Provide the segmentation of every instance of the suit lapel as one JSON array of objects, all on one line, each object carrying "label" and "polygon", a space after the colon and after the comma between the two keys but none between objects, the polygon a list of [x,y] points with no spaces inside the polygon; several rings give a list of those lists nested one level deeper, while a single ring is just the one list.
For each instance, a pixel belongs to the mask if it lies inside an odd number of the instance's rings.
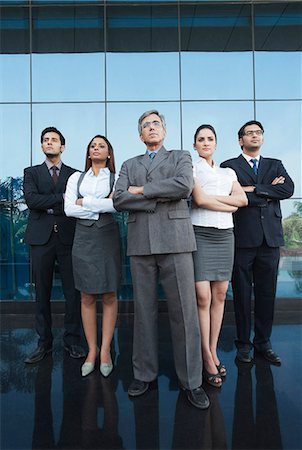
[{"label": "suit lapel", "polygon": [[257,181],[257,175],[255,175],[252,168],[247,161],[241,154],[238,158],[238,161],[241,168],[248,176],[248,177],[252,179],[255,184]]},{"label": "suit lapel", "polygon": [[268,170],[269,163],[267,159],[266,158],[260,157],[258,168],[258,183],[261,183],[264,177]]},{"label": "suit lapel", "polygon": [[151,164],[151,160],[147,152],[143,155],[139,156],[138,160],[140,164],[142,164],[145,168],[148,173],[149,169],[149,168]]},{"label": "suit lapel", "polygon": [[154,159],[153,159],[148,172],[150,173],[166,160],[168,157],[168,151],[162,146],[159,150]]},{"label": "suit lapel", "polygon": [[55,190],[57,190],[60,192],[64,191],[66,189],[61,189],[60,191],[61,186],[64,186],[65,181],[68,176],[67,171],[68,173],[66,166],[62,163],[60,171],[60,175],[59,175],[57,184],[55,186],[54,184]]}]

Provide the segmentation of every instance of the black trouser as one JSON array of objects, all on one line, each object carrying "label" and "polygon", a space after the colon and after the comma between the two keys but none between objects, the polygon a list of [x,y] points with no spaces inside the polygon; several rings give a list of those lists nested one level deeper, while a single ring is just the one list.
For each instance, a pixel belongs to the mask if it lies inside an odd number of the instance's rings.
[{"label": "black trouser", "polygon": [[61,277],[64,296],[66,301],[64,323],[65,326],[64,339],[65,344],[73,344],[78,343],[80,336],[80,293],[75,289],[73,275],[71,254],[72,246],[62,244],[57,233],[53,232],[48,242],[43,245],[32,245],[31,249],[36,295],[36,330],[39,336],[39,344],[50,344],[53,338],[51,328],[52,323],[50,302],[53,279],[54,267],[56,260],[58,263]]},{"label": "black trouser", "polygon": [[278,267],[280,255],[280,251],[279,247],[269,247],[264,241],[261,246],[252,248],[236,248],[233,273],[232,278],[232,285],[234,297],[234,304],[237,332],[237,339],[236,344],[238,348],[250,348],[251,320],[251,307],[252,285],[254,283],[254,295],[255,299],[254,314],[254,336],[253,343],[255,348],[262,351],[271,348],[270,338],[272,329]]}]

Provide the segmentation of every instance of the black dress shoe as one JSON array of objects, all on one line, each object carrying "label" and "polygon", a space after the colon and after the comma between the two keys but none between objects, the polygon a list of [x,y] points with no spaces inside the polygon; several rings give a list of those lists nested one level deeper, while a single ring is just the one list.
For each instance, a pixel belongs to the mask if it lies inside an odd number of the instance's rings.
[{"label": "black dress shoe", "polygon": [[252,358],[249,350],[243,349],[238,349],[237,352],[236,359],[240,362],[246,363],[250,363],[252,362]]},{"label": "black dress shoe", "polygon": [[201,387],[191,390],[185,389],[185,392],[188,400],[191,404],[197,408],[202,409],[206,409],[209,407],[210,403],[209,399],[202,387]]},{"label": "black dress shoe", "polygon": [[52,351],[52,347],[53,346],[49,345],[40,344],[24,361],[26,364],[30,364],[38,362],[42,360],[46,355]]},{"label": "black dress shoe", "polygon": [[136,397],[141,395],[145,393],[149,388],[149,383],[147,382],[135,379],[134,379],[130,385],[128,389],[128,395],[132,397]]},{"label": "black dress shoe", "polygon": [[268,350],[257,352],[259,353],[267,360],[272,364],[281,365],[281,359],[272,349],[268,349]]},{"label": "black dress shoe", "polygon": [[86,356],[86,354],[81,346],[74,344],[68,345],[70,344],[64,344],[64,349],[69,353],[70,357],[78,359],[78,358],[82,358]]}]

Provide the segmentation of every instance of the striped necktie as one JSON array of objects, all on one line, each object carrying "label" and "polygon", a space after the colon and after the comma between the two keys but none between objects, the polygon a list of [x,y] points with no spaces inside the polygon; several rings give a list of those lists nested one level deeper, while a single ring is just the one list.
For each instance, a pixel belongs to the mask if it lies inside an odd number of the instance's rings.
[{"label": "striped necktie", "polygon": [[257,175],[258,170],[257,165],[257,160],[256,158],[252,158],[251,160],[250,158],[250,162],[252,162],[253,166],[252,168],[255,175]]}]

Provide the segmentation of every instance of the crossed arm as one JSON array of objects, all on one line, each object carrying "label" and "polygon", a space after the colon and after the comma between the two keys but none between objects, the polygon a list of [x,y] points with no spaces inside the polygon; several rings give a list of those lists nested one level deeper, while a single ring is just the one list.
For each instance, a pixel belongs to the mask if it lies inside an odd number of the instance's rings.
[{"label": "crossed arm", "polygon": [[196,178],[194,178],[194,187],[192,192],[194,204],[198,207],[202,208],[216,211],[229,212],[233,212],[237,211],[238,207],[246,206],[248,202],[246,195],[238,181],[234,181],[232,185],[232,189],[231,194],[227,196],[206,194],[203,190],[200,184]]}]

